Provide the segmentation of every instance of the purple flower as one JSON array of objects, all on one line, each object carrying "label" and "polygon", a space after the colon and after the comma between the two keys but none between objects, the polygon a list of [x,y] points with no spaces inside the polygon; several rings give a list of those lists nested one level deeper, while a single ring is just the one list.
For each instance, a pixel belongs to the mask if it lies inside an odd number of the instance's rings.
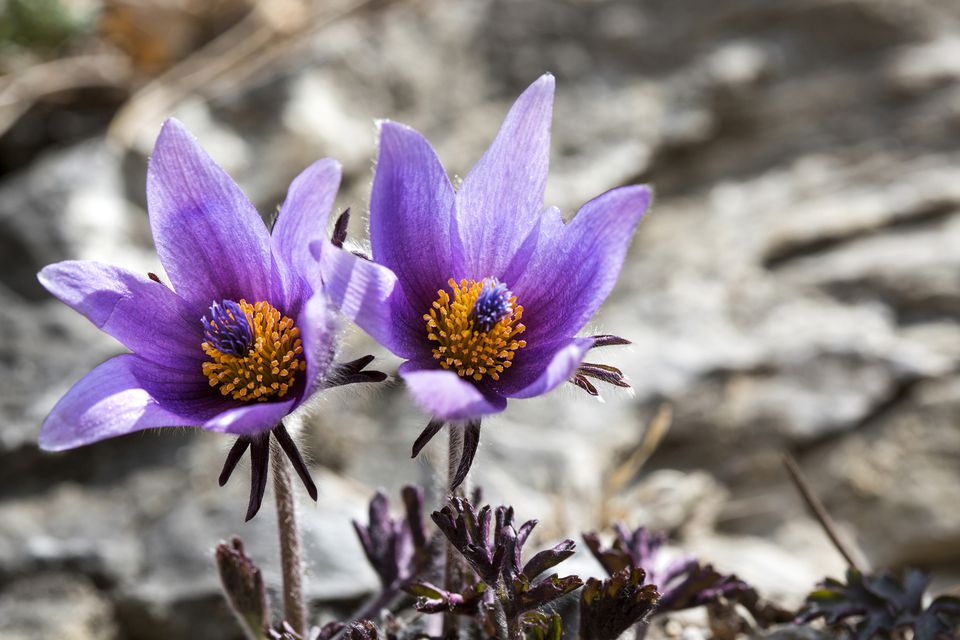
[{"label": "purple flower", "polygon": [[362,328],[405,361],[399,371],[418,404],[440,422],[471,420],[504,410],[508,399],[538,396],[575,377],[585,353],[597,344],[594,338],[576,336],[612,289],[633,233],[651,198],[645,185],[616,188],[586,203],[572,221],[565,224],[557,208],[542,208],[547,175],[554,78],[547,73],[529,87],[514,104],[493,143],[456,192],[430,144],[414,129],[389,121],[381,124],[379,156],[370,201],[371,262],[324,242],[311,245],[323,265],[323,275],[333,301]]},{"label": "purple flower", "polygon": [[[192,426],[240,436],[223,469],[221,485],[249,446],[254,471],[248,520],[259,506],[265,486],[271,429],[315,498],[316,490],[295,446],[280,422],[319,389],[336,383],[337,368],[333,365],[335,332],[332,313],[319,286],[319,267],[308,251],[309,242],[325,236],[328,215],[340,181],[340,166],[328,158],[309,166],[291,185],[272,234],[237,185],[217,166],[179,122],[168,119],[160,132],[147,173],[147,199],[151,225],[159,257],[173,287],[168,289],[156,275],[142,276],[121,268],[90,261],[65,261],[45,267],[38,278],[49,291],[133,351],[106,361],[77,382],[55,406],[41,428],[39,443],[46,450],[65,450],[151,427]],[[356,374],[357,364],[350,364],[347,373]]]}]

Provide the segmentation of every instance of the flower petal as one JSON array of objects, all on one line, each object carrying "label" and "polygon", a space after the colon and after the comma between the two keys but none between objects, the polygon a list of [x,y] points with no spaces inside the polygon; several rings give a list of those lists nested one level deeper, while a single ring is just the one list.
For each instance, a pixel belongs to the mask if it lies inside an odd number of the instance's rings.
[{"label": "flower petal", "polygon": [[178,296],[165,286],[118,267],[91,261],[65,261],[45,267],[38,276],[44,287],[62,301],[86,317],[98,327],[147,360],[166,366],[184,370],[199,370],[203,353],[200,346],[203,341],[202,325],[199,317],[194,317]]},{"label": "flower petal", "polygon": [[650,190],[645,186],[630,186],[612,190],[586,203],[570,223],[563,225],[558,216],[545,215],[539,227],[538,243],[522,273],[515,282],[507,282],[524,308],[523,318],[527,329],[524,337],[529,345],[548,344],[574,336],[590,318],[609,294],[621,269],[632,236],[650,201]]},{"label": "flower petal", "polygon": [[198,310],[205,310],[214,300],[244,298],[264,301],[270,293],[270,243],[268,231],[255,209],[228,175],[214,162],[180,123],[170,118],[162,127],[147,171],[147,201],[153,235],[160,259],[177,293]]},{"label": "flower petal", "polygon": [[165,409],[142,385],[135,372],[137,368],[152,366],[137,355],[125,354],[111,359],[95,368],[71,388],[56,404],[42,425],[39,437],[39,446],[45,450],[56,451],[70,449],[109,438],[153,427],[190,426],[198,423],[189,416],[181,416]]},{"label": "flower petal", "polygon": [[285,401],[275,402],[252,403],[230,409],[209,420],[203,425],[203,429],[212,431],[237,435],[254,435],[271,429],[281,422],[295,407],[297,403],[295,397]]},{"label": "flower petal", "polygon": [[408,127],[388,121],[381,124],[379,157],[372,187],[370,207],[370,236],[374,260],[393,271],[408,299],[423,314],[450,278],[458,276],[462,262],[462,251],[455,228],[455,198],[453,188],[432,147],[419,133]]},{"label": "flower petal", "polygon": [[551,116],[555,82],[552,75],[546,73],[530,86],[515,102],[491,146],[467,176],[457,194],[457,224],[466,254],[467,276],[478,280],[488,276],[500,276],[541,212],[548,172]]},{"label": "flower petal", "polygon": [[584,356],[594,344],[593,338],[576,338],[559,349],[544,349],[553,353],[549,355],[544,352],[524,354],[524,360],[518,358],[516,366],[511,368],[508,376],[504,376],[505,382],[500,391],[509,398],[528,398],[537,396],[548,392],[571,377],[581,363]]},{"label": "flower petal", "polygon": [[311,243],[315,257],[320,261],[325,293],[347,318],[355,322],[377,341],[402,358],[417,358],[427,351],[425,326],[409,303],[397,280],[397,276],[388,268],[338,248],[325,241]]},{"label": "flower petal", "polygon": [[318,390],[326,378],[334,358],[335,348],[336,328],[332,311],[327,302],[324,294],[321,290],[308,300],[300,314],[299,324],[307,366],[305,388],[302,401]]},{"label": "flower petal", "polygon": [[314,286],[319,280],[319,265],[310,253],[309,242],[326,238],[328,217],[338,190],[341,176],[341,165],[333,159],[326,158],[315,162],[294,179],[289,188],[286,199],[280,209],[271,237],[274,281],[273,288],[275,304],[281,304],[290,313],[311,295]]},{"label": "flower petal", "polygon": [[501,412],[506,406],[506,401],[502,396],[491,394],[486,395],[470,382],[460,377],[454,372],[441,369],[423,368],[415,362],[406,362],[400,366],[399,371],[416,403],[433,417],[440,420],[463,420]]}]

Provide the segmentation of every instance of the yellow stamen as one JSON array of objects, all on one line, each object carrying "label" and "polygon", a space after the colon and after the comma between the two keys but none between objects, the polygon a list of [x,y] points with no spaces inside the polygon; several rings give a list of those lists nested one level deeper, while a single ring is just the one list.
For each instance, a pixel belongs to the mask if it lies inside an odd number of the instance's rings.
[{"label": "yellow stamen", "polygon": [[306,368],[299,331],[290,317],[282,316],[279,311],[267,302],[261,301],[252,305],[241,299],[239,304],[249,322],[255,340],[246,355],[240,356],[220,352],[208,342],[203,342],[201,346],[211,360],[202,364],[202,371],[207,377],[211,387],[219,387],[222,395],[230,395],[234,400],[253,401],[266,401],[275,397],[282,398],[293,387],[297,372],[303,372]]},{"label": "yellow stamen", "polygon": [[443,369],[452,369],[462,377],[469,377],[479,382],[486,374],[494,380],[499,380],[500,374],[511,365],[517,350],[526,346],[526,341],[515,339],[526,327],[519,322],[524,308],[516,304],[516,297],[509,298],[511,311],[485,332],[477,326],[471,314],[478,297],[483,290],[485,283],[462,279],[459,284],[453,278],[448,282],[453,291],[453,297],[445,290],[438,291],[438,298],[424,317],[428,339],[438,345],[433,348],[433,355]]}]

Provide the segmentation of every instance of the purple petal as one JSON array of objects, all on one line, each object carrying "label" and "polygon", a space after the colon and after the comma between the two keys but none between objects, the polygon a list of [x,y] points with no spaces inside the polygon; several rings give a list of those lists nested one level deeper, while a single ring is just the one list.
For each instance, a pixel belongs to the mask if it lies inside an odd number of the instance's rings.
[{"label": "purple petal", "polygon": [[406,362],[399,367],[399,373],[404,380],[416,403],[433,417],[442,420],[463,420],[501,412],[506,406],[506,400],[498,395],[485,395],[475,386],[452,371],[424,368],[413,362]]},{"label": "purple petal", "polygon": [[612,190],[586,203],[569,224],[563,224],[558,215],[547,212],[538,228],[538,243],[521,275],[513,282],[507,282],[524,308],[523,321],[527,328],[524,338],[531,347],[555,342],[575,335],[591,317],[612,289],[622,265],[635,228],[649,204],[650,192],[646,186],[630,186]]},{"label": "purple petal", "polygon": [[417,358],[430,351],[427,345],[425,324],[410,305],[393,272],[384,266],[364,259],[338,248],[326,241],[312,243],[311,248],[321,264],[325,292],[331,301],[349,319],[355,322],[365,331],[380,343],[402,358]]},{"label": "purple petal", "polygon": [[425,313],[449,279],[461,275],[462,251],[458,246],[459,237],[455,229],[455,198],[453,188],[432,147],[419,133],[408,127],[388,121],[381,124],[380,133],[380,150],[371,193],[370,214],[370,234],[374,260],[392,270],[408,298],[420,314]]},{"label": "purple petal", "polygon": [[274,427],[295,408],[297,402],[295,397],[285,401],[273,402],[260,402],[243,405],[228,410],[207,421],[201,427],[206,430],[237,435],[253,435],[267,431]]},{"label": "purple petal", "polygon": [[319,265],[310,253],[309,246],[312,241],[326,239],[327,220],[339,187],[341,172],[340,164],[331,159],[321,159],[306,169],[292,182],[273,229],[271,240],[274,274],[273,299],[290,312],[311,295],[314,284],[319,281]]},{"label": "purple petal", "polygon": [[517,358],[517,364],[510,369],[509,376],[504,376],[505,380],[499,391],[508,397],[519,398],[534,397],[548,392],[571,377],[587,352],[593,345],[594,341],[590,338],[576,338],[558,350],[544,350],[553,352],[549,355],[532,351],[528,354],[523,354],[523,358]]},{"label": "purple petal", "polygon": [[192,316],[178,296],[165,286],[120,268],[91,261],[65,261],[45,267],[38,276],[43,286],[59,299],[86,317],[98,327],[147,360],[182,370],[199,370],[203,352],[200,346],[204,339],[200,319]]},{"label": "purple petal", "polygon": [[555,81],[552,75],[546,73],[530,86],[515,102],[491,146],[467,176],[457,194],[457,223],[466,253],[467,275],[477,280],[489,276],[501,276],[541,212],[548,171],[551,115]]},{"label": "purple petal", "polygon": [[213,161],[179,122],[171,119],[164,122],[149,164],[147,176],[147,200],[153,234],[160,259],[177,293],[198,310],[205,310],[214,300],[229,299],[267,300],[270,292],[270,238],[265,226],[253,206],[226,173]]},{"label": "purple petal", "polygon": [[95,368],[73,386],[55,406],[42,425],[39,437],[40,448],[53,451],[70,449],[102,440],[153,427],[190,426],[198,423],[190,417],[184,417],[168,411],[143,387],[135,372],[139,368],[155,366],[136,355],[124,354],[111,359]]},{"label": "purple petal", "polygon": [[336,328],[332,311],[329,307],[322,290],[311,297],[302,310],[298,324],[301,330],[301,334],[307,366],[304,399],[317,390],[325,379],[333,361]]}]

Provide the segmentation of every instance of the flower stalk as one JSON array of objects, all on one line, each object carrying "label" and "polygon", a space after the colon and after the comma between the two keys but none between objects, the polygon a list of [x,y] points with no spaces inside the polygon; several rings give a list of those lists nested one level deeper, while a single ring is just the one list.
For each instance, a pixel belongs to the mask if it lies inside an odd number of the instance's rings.
[{"label": "flower stalk", "polygon": [[[448,426],[447,483],[445,494],[449,499],[458,496],[465,497],[466,488],[462,482],[457,482],[464,442],[463,432],[452,424]],[[447,592],[456,593],[463,588],[463,567],[460,559],[460,555],[450,540],[446,540],[446,560],[444,566],[444,587]],[[443,616],[443,636],[449,638],[458,636],[459,630],[459,618],[451,612],[446,612]]]},{"label": "flower stalk", "polygon": [[281,455],[274,455],[274,490],[277,513],[279,542],[281,561],[284,618],[298,634],[303,635],[306,624],[306,609],[303,591],[303,576],[299,536],[296,519],[295,506],[290,472],[285,457]]}]

